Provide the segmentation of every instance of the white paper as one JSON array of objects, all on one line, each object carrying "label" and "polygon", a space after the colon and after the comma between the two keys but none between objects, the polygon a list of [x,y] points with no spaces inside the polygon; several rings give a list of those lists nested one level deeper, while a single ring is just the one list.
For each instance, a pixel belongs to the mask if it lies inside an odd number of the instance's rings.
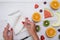
[{"label": "white paper", "polygon": [[26,20],[25,19],[20,13],[18,13],[11,16],[8,16],[8,22],[11,26],[13,29],[15,34],[17,34],[21,32],[22,30],[25,30],[25,28],[23,29],[24,25],[23,27],[22,21]]},{"label": "white paper", "polygon": [[22,31],[24,26],[23,26],[22,22],[23,20],[24,22],[25,18],[21,16],[16,25],[15,27],[14,25],[14,29],[13,27],[15,34],[21,33],[20,32]]}]

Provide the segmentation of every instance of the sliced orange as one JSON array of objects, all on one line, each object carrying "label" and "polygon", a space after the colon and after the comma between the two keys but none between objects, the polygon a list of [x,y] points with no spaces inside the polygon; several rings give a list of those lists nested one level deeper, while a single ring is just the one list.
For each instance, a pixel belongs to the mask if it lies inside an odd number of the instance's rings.
[{"label": "sliced orange", "polygon": [[50,4],[51,8],[55,9],[55,10],[59,8],[59,2],[57,1],[52,1]]},{"label": "sliced orange", "polygon": [[51,38],[52,36],[53,38],[56,34],[56,32],[55,28],[51,27],[49,28],[47,28],[46,33],[47,36]]},{"label": "sliced orange", "polygon": [[60,7],[60,2],[59,5]]},{"label": "sliced orange", "polygon": [[34,12],[34,14],[32,16],[32,20],[35,22],[39,22],[41,19],[41,14],[40,16],[39,12]]},{"label": "sliced orange", "polygon": [[56,1],[58,0],[54,0],[52,1]]}]

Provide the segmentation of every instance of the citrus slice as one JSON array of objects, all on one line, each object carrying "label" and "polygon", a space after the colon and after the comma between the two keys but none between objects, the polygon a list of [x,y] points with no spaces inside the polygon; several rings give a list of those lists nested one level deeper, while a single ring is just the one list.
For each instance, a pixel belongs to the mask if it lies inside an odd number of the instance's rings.
[{"label": "citrus slice", "polygon": [[48,18],[53,16],[51,11],[50,13],[50,10],[46,9],[45,9],[44,12],[44,18]]},{"label": "citrus slice", "polygon": [[34,12],[34,14],[32,16],[32,20],[35,22],[39,22],[41,19],[41,14],[40,16],[39,12]]},{"label": "citrus slice", "polygon": [[46,27],[50,25],[50,21],[49,20],[45,20],[43,23],[44,26]]},{"label": "citrus slice", "polygon": [[60,6],[60,3],[59,4]]},{"label": "citrus slice", "polygon": [[52,0],[55,1],[59,1],[57,0]]},{"label": "citrus slice", "polygon": [[49,28],[47,28],[46,33],[47,36],[51,38],[52,36],[53,38],[56,34],[56,32],[55,28],[51,27]]},{"label": "citrus slice", "polygon": [[57,1],[52,1],[50,4],[51,8],[55,9],[55,10],[59,8],[59,2]]}]

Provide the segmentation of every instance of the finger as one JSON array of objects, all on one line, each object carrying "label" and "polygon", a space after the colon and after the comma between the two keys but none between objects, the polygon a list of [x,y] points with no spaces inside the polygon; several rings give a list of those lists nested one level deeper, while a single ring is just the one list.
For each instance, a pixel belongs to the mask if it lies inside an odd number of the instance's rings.
[{"label": "finger", "polygon": [[3,33],[8,34],[9,28],[9,24],[7,24],[7,26],[5,28]]},{"label": "finger", "polygon": [[11,28],[10,32],[10,36],[13,36],[13,29]]},{"label": "finger", "polygon": [[27,19],[27,21],[26,19],[24,23],[22,20],[22,24],[26,23],[25,22],[29,23],[27,22],[31,21]]},{"label": "finger", "polygon": [[8,23],[6,27],[5,26],[5,31],[8,31],[10,26]]},{"label": "finger", "polygon": [[29,18],[25,18],[24,26],[27,27],[28,19]]},{"label": "finger", "polygon": [[25,28],[27,28],[28,31],[29,27],[25,22],[24,24]]},{"label": "finger", "polygon": [[27,23],[30,25],[32,25],[32,22],[29,20],[27,20]]},{"label": "finger", "polygon": [[28,24],[25,22],[24,21],[24,25],[27,29],[30,28],[30,24]]},{"label": "finger", "polygon": [[8,23],[3,32],[3,37],[7,37],[8,35],[9,24]]},{"label": "finger", "polygon": [[24,24],[23,20],[22,23],[23,24]]},{"label": "finger", "polygon": [[35,23],[30,21],[31,20],[28,20],[28,24],[30,24],[29,27],[30,28],[35,26]]},{"label": "finger", "polygon": [[3,37],[5,36],[4,32],[5,33],[3,30]]},{"label": "finger", "polygon": [[9,39],[13,40],[13,30],[12,27],[9,31],[9,33],[10,33],[8,37],[9,37]]},{"label": "finger", "polygon": [[28,17],[25,18],[28,19]]},{"label": "finger", "polygon": [[29,18],[25,18],[25,22],[27,23],[28,19]]},{"label": "finger", "polygon": [[25,18],[25,22],[27,23],[31,23],[31,21],[27,18]]},{"label": "finger", "polygon": [[27,26],[28,25],[32,24],[30,23],[32,22],[28,19],[26,19]]},{"label": "finger", "polygon": [[25,18],[24,26],[27,28],[29,28],[31,22],[30,21],[28,18]]},{"label": "finger", "polygon": [[35,25],[35,22],[32,22],[33,25]]},{"label": "finger", "polygon": [[24,23],[24,27],[27,27],[27,23],[25,21]]},{"label": "finger", "polygon": [[3,35],[4,39],[6,37],[8,37],[8,33],[5,31],[3,31]]}]

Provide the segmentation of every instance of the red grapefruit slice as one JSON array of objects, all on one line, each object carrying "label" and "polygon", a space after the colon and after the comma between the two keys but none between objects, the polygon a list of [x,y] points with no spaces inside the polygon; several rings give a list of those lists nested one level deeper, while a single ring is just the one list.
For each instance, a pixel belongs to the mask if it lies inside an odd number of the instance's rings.
[{"label": "red grapefruit slice", "polygon": [[47,18],[52,17],[52,14],[49,10],[45,9],[44,12],[44,18]]}]

